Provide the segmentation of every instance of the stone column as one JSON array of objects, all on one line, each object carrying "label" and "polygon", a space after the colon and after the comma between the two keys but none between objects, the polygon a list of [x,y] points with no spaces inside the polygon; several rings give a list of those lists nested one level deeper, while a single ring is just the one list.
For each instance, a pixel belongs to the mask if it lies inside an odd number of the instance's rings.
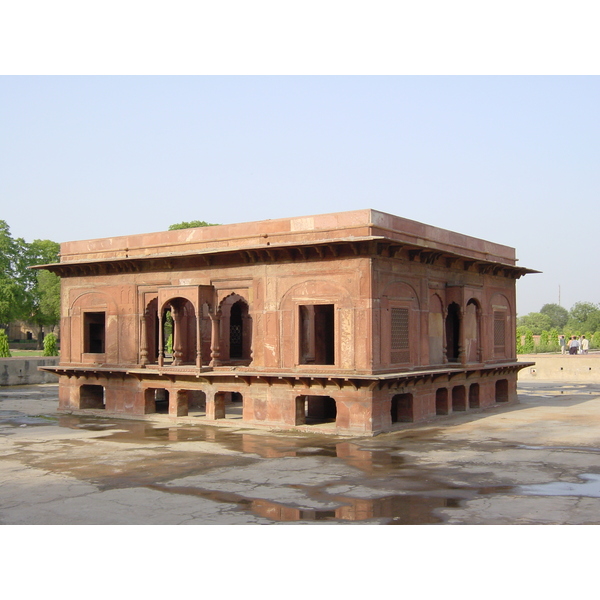
[{"label": "stone column", "polygon": [[217,311],[216,314],[210,314],[212,328],[211,331],[211,359],[210,366],[213,367],[221,365],[220,358],[220,324],[222,315],[221,311]]},{"label": "stone column", "polygon": [[182,346],[182,318],[181,309],[177,308],[172,308],[173,324],[173,365],[177,366],[182,364],[183,349]]},{"label": "stone column", "polygon": [[169,416],[188,416],[188,396],[186,390],[181,390],[177,389],[170,392],[169,399]]},{"label": "stone column", "polygon": [[482,339],[482,322],[481,309],[478,304],[476,307],[476,324],[477,346],[477,354],[476,358],[479,363],[483,362]]},{"label": "stone column", "polygon": [[459,339],[458,354],[458,360],[461,365],[467,365],[467,356],[465,350],[466,346],[465,339],[465,323],[464,325],[465,313],[461,306],[459,309],[458,318],[459,322],[458,327],[459,330],[458,335]]},{"label": "stone column", "polygon": [[443,364],[448,364],[447,337],[447,329],[448,309],[447,305],[445,309],[442,305],[442,337],[443,359]]},{"label": "stone column", "polygon": [[140,343],[140,363],[142,367],[145,367],[148,363],[147,331],[147,324],[148,312],[144,311],[140,318],[140,334],[141,338]]},{"label": "stone column", "polygon": [[206,393],[206,418],[210,420],[225,419],[225,395],[219,392],[215,393],[211,391]]},{"label": "stone column", "polygon": [[198,310],[196,312],[196,365],[199,370],[202,366],[201,343],[201,318],[200,313],[201,307],[198,307]]},{"label": "stone column", "polygon": [[164,363],[164,332],[163,325],[162,310],[158,316],[158,325],[159,329],[158,342],[158,363],[159,367],[163,367]]}]

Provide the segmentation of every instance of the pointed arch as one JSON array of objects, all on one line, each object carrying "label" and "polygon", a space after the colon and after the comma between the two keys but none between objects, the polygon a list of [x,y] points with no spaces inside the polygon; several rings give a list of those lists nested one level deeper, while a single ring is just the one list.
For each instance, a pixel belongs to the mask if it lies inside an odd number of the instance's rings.
[{"label": "pointed arch", "polygon": [[219,305],[221,331],[220,335],[220,357],[221,363],[234,361],[242,361],[250,365],[252,358],[252,337],[253,333],[252,318],[248,301],[236,291],[223,298]]}]

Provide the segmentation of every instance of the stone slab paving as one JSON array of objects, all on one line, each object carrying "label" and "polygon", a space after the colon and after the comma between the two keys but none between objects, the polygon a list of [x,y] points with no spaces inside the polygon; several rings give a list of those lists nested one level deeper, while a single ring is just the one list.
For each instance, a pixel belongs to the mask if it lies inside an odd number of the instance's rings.
[{"label": "stone slab paving", "polygon": [[520,385],[520,404],[476,412],[458,413],[444,420],[370,438],[350,439],[311,433],[273,433],[244,427],[224,428],[168,422],[136,421],[57,414],[57,385],[24,386],[0,389],[0,524],[81,524],[358,524],[600,524],[600,385],[528,382]]}]

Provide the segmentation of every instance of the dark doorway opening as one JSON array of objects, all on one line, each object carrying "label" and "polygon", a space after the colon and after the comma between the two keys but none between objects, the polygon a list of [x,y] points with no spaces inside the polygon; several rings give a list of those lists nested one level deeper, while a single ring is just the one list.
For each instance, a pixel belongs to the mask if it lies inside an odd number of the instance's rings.
[{"label": "dark doorway opening", "polygon": [[440,388],[436,390],[436,415],[449,415],[448,396],[448,388]]},{"label": "dark doorway opening", "polygon": [[452,411],[466,411],[466,393],[465,386],[460,385],[456,386],[452,389]]},{"label": "dark doorway opening", "polygon": [[459,362],[460,325],[460,311],[459,306],[455,303],[451,303],[448,308],[448,314],[446,318],[446,353],[448,362]]},{"label": "dark doorway opening", "polygon": [[335,400],[331,397],[325,396],[300,396],[296,398],[296,425],[306,424],[313,425],[335,422],[337,414],[337,408]]},{"label": "dark doorway opening", "polygon": [[105,312],[90,312],[88,313],[84,313],[84,353],[96,353],[101,354],[105,353]]},{"label": "dark doorway opening", "polygon": [[161,414],[169,414],[169,391],[164,389],[155,389],[155,412]]},{"label": "dark doorway opening", "polygon": [[103,386],[99,385],[82,385],[80,388],[80,409],[105,409],[105,390]]},{"label": "dark doorway opening", "polygon": [[475,383],[470,385],[469,392],[469,408],[480,408],[479,389],[479,384]]},{"label": "dark doorway opening", "polygon": [[405,422],[414,422],[413,394],[409,393],[395,395],[392,399],[391,406],[391,417],[392,423]]},{"label": "dark doorway opening", "polygon": [[230,359],[239,359],[243,358],[243,351],[244,347],[243,342],[243,333],[242,302],[240,300],[231,306],[230,321]]},{"label": "dark doorway opening", "polygon": [[325,304],[321,305],[303,305],[299,307],[300,357],[300,364],[312,364],[331,365],[335,364],[335,308],[333,304]]},{"label": "dark doorway opening", "polygon": [[509,380],[503,379],[497,381],[495,385],[495,398],[496,402],[508,402],[509,398],[508,381]]}]

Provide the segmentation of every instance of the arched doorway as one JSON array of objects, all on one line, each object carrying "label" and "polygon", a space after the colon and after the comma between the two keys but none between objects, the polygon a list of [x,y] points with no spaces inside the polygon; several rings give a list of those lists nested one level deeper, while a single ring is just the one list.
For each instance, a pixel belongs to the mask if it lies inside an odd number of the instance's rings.
[{"label": "arched doorway", "polygon": [[158,335],[157,346],[157,354],[159,358],[159,364],[171,364],[175,366],[196,363],[198,350],[197,337],[197,316],[193,303],[184,298],[172,298],[164,304],[159,315],[157,330]]},{"label": "arched doorway", "polygon": [[243,307],[244,303],[241,300],[234,303],[231,308],[230,319],[230,359],[242,359],[243,357],[244,342],[243,313]]},{"label": "arched doorway", "polygon": [[220,306],[221,320],[221,332],[220,336],[221,346],[221,362],[234,361],[243,361],[248,364],[251,360],[252,350],[252,319],[249,312],[249,307],[246,301],[242,297],[237,294],[233,294],[224,299]]}]

